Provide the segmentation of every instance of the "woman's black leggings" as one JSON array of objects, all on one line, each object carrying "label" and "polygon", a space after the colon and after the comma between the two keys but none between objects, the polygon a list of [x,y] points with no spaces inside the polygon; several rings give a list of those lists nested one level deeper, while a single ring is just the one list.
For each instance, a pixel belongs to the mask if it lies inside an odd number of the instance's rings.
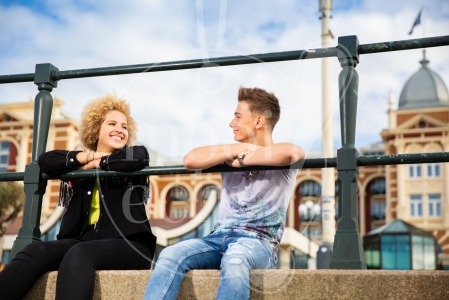
[{"label": "woman's black leggings", "polygon": [[81,240],[73,239],[66,239],[54,241],[38,242],[31,243],[15,256],[0,274],[0,299],[23,299],[39,278],[45,273],[51,271],[58,271],[56,286],[56,299],[92,299],[94,290],[95,270],[129,270],[150,269],[152,256],[143,235],[138,235],[124,239],[120,238],[97,240],[91,240],[87,232]]}]

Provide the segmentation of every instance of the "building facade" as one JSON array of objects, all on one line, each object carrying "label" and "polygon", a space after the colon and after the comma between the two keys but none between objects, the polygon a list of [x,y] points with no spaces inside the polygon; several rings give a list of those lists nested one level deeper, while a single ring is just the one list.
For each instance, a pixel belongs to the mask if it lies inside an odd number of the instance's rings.
[{"label": "building facade", "polygon": [[[30,98],[29,102],[11,103],[0,104],[0,172],[24,172],[26,164],[31,163],[33,132],[34,108],[34,100]],[[56,96],[54,101],[47,143],[47,150],[58,149],[76,149],[79,144],[77,124],[77,120],[60,109],[64,103]],[[59,191],[59,181],[53,180],[48,182],[46,193],[43,198],[41,217],[41,232],[45,233],[50,230],[61,217],[63,210],[57,207]],[[20,227],[22,219],[20,215],[6,230],[5,238],[3,248],[5,250],[4,255],[8,255]]]},{"label": "building facade", "polygon": [[[449,96],[447,88],[440,76],[428,67],[429,62],[426,58],[424,50],[420,68],[406,83],[401,93],[398,108],[394,110],[394,101],[390,98],[389,121],[389,128],[381,133],[382,138],[385,145],[385,154],[396,154],[425,153],[449,151]],[[434,235],[440,247],[439,252],[440,261],[448,268],[449,264],[449,165],[445,163],[429,163],[425,164],[401,165],[385,166],[387,193],[386,221],[390,222],[397,219],[403,220]]]}]

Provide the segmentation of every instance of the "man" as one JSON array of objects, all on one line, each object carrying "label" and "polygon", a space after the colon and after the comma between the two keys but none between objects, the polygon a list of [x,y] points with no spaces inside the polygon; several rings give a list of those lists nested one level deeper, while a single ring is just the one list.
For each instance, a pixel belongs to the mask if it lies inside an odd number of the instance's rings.
[{"label": "man", "polygon": [[[204,238],[187,240],[166,248],[162,251],[156,264],[156,268],[149,281],[143,299],[176,299],[184,273],[192,269],[221,269],[221,277],[216,299],[249,299],[250,290],[249,281],[250,270],[275,268],[277,259],[276,252],[283,233],[286,212],[296,179],[297,170],[286,170],[232,172],[222,173],[222,193],[217,222],[212,232]],[[238,97],[238,104],[232,121],[229,125],[233,130],[236,144],[207,146],[194,149],[184,157],[184,163],[187,169],[205,169],[221,163],[225,163],[236,168],[255,165],[280,166],[289,165],[305,157],[304,151],[300,147],[287,143],[274,144],[272,140],[272,131],[280,116],[280,108],[278,100],[273,94],[258,88],[246,88],[240,87]]]}]

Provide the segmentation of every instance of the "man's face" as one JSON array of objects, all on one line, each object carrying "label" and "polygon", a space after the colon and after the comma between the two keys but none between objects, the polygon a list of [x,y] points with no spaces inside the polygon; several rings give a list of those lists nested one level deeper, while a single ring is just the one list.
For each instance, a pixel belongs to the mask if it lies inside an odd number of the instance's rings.
[{"label": "man's face", "polygon": [[236,109],[234,115],[233,119],[229,125],[233,129],[234,135],[234,140],[241,142],[248,142],[255,137],[255,134],[257,118],[249,109],[249,104],[245,101],[239,101]]}]

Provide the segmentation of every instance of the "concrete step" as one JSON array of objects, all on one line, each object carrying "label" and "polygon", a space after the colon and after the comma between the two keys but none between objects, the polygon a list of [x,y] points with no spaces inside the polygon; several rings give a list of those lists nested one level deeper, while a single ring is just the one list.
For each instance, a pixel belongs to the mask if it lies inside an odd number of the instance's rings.
[{"label": "concrete step", "polygon": [[[374,270],[254,270],[251,274],[251,300],[271,299],[379,299],[449,299],[449,271],[396,271]],[[96,277],[94,299],[106,300],[111,299],[142,299],[147,282],[153,271],[144,270],[142,271],[98,271]],[[186,300],[191,299],[214,299],[219,284],[219,270],[195,270],[187,273],[185,278],[182,282],[178,299]],[[25,299],[30,300],[55,299],[55,287],[57,272],[50,272],[41,277]]]}]

